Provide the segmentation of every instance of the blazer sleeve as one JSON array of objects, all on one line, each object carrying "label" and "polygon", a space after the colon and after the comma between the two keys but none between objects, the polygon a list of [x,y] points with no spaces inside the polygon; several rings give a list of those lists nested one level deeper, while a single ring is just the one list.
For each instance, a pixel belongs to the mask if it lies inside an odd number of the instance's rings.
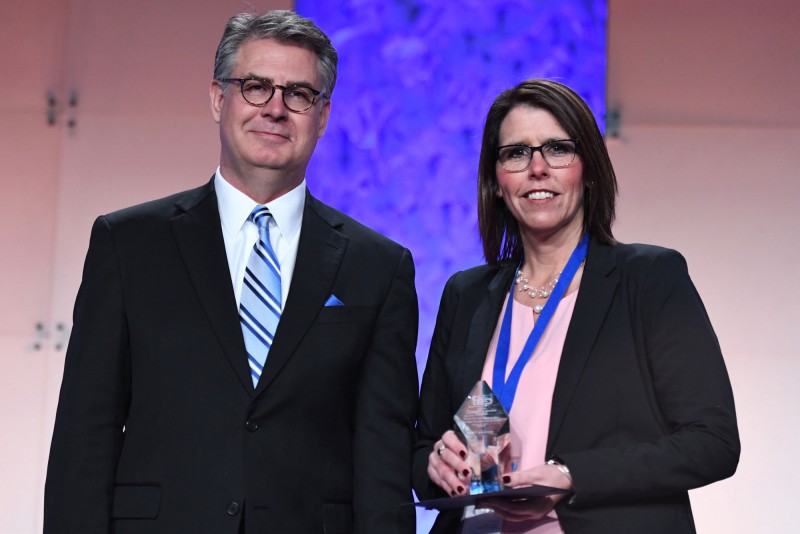
[{"label": "blazer sleeve", "polygon": [[[573,474],[575,495],[570,505],[579,507],[655,498],[676,494],[731,476],[736,471],[740,450],[733,396],[727,372],[716,336],[697,291],[690,279],[685,261],[678,252],[661,249],[645,267],[623,277],[621,293],[626,295],[630,312],[631,330],[635,333],[642,378],[654,396],[663,435],[656,439],[636,439],[617,447],[590,448],[565,452],[553,451],[569,468]],[[636,434],[635,427],[617,431]]]},{"label": "blazer sleeve", "polygon": [[422,381],[420,393],[420,404],[417,421],[413,461],[413,474],[414,488],[420,500],[446,497],[445,492],[431,481],[427,473],[428,457],[435,443],[445,432],[453,427],[452,415],[450,411],[450,381],[446,364],[446,354],[450,345],[459,298],[455,283],[458,273],[448,280],[443,291],[431,344]]},{"label": "blazer sleeve", "polygon": [[109,225],[104,217],[100,217],[94,222],[82,280],[74,310],[72,331],[66,358],[45,484],[44,533],[105,534],[110,533],[110,515],[114,476],[122,441],[124,420],[127,413],[130,389],[129,355],[120,270]]},{"label": "blazer sleeve", "polygon": [[418,385],[415,354],[418,325],[418,309],[414,278],[414,267],[410,252],[405,249],[398,262],[388,291],[378,312],[367,353],[357,384],[358,391],[354,438],[354,504],[355,532],[365,534],[378,532],[396,534],[412,534],[415,530],[415,512],[412,506],[401,506],[412,501],[410,477],[413,424],[416,412]]}]

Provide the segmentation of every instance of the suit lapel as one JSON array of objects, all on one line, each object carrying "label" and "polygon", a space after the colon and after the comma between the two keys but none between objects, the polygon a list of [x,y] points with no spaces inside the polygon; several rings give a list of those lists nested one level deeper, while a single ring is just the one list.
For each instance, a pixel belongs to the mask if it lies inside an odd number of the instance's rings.
[{"label": "suit lapel", "polygon": [[349,239],[338,230],[342,222],[335,212],[327,208],[307,193],[295,267],[287,300],[256,393],[259,394],[273,382],[296,349],[311,326],[315,318],[329,296]]},{"label": "suit lapel", "polygon": [[456,392],[458,406],[480,378],[486,358],[488,348],[495,330],[505,296],[509,289],[515,270],[513,266],[507,266],[498,270],[488,285],[484,296],[473,315],[468,332],[464,353],[465,364],[460,382],[461,391]]},{"label": "suit lapel", "polygon": [[238,315],[222,233],[218,207],[212,179],[206,186],[189,192],[176,203],[177,213],[171,221],[171,226],[186,269],[213,330],[234,371],[246,390],[252,394],[252,386],[241,329],[239,324]]},{"label": "suit lapel", "polygon": [[577,299],[566,337],[559,367],[552,403],[547,449],[549,455],[589,357],[592,348],[603,324],[619,282],[618,277],[615,272],[616,265],[612,247],[600,244],[592,240],[590,245]]}]

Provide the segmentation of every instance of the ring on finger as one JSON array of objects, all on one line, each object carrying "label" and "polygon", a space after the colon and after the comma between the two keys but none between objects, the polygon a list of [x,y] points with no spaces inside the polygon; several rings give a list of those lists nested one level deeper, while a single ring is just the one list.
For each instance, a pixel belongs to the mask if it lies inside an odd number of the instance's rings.
[{"label": "ring on finger", "polygon": [[443,443],[438,447],[437,452],[438,456],[441,457],[443,453],[443,452],[446,448],[446,447]]}]

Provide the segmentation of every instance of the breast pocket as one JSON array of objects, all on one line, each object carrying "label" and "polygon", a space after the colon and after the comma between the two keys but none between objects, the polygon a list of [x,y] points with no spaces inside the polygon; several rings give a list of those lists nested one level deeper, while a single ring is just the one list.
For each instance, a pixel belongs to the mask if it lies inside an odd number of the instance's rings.
[{"label": "breast pocket", "polygon": [[375,308],[371,306],[328,306],[321,309],[316,322],[320,324],[345,323],[357,323],[370,322],[374,320],[375,312]]},{"label": "breast pocket", "polygon": [[337,306],[322,308],[308,333],[303,339],[301,352],[313,360],[313,364],[317,370],[330,376],[347,376],[356,372],[372,337],[376,308],[371,306]]}]

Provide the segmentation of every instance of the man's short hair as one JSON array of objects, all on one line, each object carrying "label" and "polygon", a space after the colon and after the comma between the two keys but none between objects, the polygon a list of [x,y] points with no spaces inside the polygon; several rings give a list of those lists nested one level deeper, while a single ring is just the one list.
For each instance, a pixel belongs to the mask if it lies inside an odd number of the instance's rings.
[{"label": "man's short hair", "polygon": [[280,43],[298,46],[314,52],[318,58],[319,70],[324,86],[321,91],[329,99],[336,84],[338,55],[329,38],[310,20],[288,10],[273,10],[261,14],[251,13],[242,13],[235,15],[228,20],[223,35],[216,52],[213,76],[215,80],[230,77],[236,64],[238,51],[244,42],[251,39],[273,39]]}]

